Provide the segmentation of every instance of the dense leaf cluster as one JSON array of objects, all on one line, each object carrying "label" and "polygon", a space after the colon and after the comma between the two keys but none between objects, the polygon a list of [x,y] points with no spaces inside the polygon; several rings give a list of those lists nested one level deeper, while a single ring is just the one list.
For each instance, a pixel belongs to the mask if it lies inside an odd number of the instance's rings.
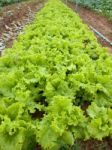
[{"label": "dense leaf cluster", "polygon": [[69,1],[77,2],[83,5],[87,6],[92,9],[96,10],[103,13],[109,17],[111,20],[112,18],[112,0],[71,0]]},{"label": "dense leaf cluster", "polygon": [[24,1],[26,0],[0,0],[0,7],[2,7],[6,5],[19,2]]},{"label": "dense leaf cluster", "polygon": [[112,57],[107,53],[107,49],[101,47],[98,43],[92,32],[90,32],[87,26],[83,24],[80,18],[59,0],[49,0],[43,10],[39,12],[33,24],[27,26],[22,34],[18,38],[11,49],[7,49],[4,54],[0,59],[0,150],[33,150],[37,143],[41,146],[43,150],[59,150],[62,145],[73,145],[75,140],[81,139],[82,140],[95,139],[102,140],[103,137],[112,136],[112,61]]}]

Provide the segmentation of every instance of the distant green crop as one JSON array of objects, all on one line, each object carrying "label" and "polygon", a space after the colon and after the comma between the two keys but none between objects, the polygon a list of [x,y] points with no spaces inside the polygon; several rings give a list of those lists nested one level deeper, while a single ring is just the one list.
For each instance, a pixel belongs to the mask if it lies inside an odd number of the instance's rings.
[{"label": "distant green crop", "polygon": [[0,7],[2,7],[6,5],[8,5],[14,3],[21,2],[22,1],[26,1],[24,0],[0,0]]},{"label": "distant green crop", "polygon": [[76,2],[77,2],[90,8],[95,10],[104,14],[110,18],[112,21],[112,0],[71,0],[69,1]]},{"label": "distant green crop", "polygon": [[98,44],[94,35],[87,26],[83,24],[80,18],[59,0],[49,0],[43,10],[39,12],[33,24],[26,27],[22,35],[21,33],[11,49],[6,49],[4,54],[0,59],[0,150],[34,150],[37,144],[41,145],[43,150],[60,150],[64,144],[68,147],[73,145],[75,141],[79,139],[84,141],[91,139],[101,140],[105,137],[112,136],[112,57],[107,53],[107,49]]}]

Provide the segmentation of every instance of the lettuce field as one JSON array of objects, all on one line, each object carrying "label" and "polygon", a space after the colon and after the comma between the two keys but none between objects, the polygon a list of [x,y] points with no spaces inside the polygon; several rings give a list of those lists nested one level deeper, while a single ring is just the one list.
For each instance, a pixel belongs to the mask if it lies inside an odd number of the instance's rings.
[{"label": "lettuce field", "polygon": [[93,139],[100,141],[107,137],[112,138],[112,56],[107,52],[107,48],[104,48],[98,43],[96,38],[93,33],[89,30],[88,26],[84,24],[77,14],[75,13],[63,3],[59,0],[49,0],[45,5],[45,7],[37,14],[33,23],[25,27],[24,31],[19,35],[12,48],[6,49],[0,60],[0,150],[35,150],[36,146],[40,145],[42,150],[62,150],[63,146],[67,150],[71,150],[71,148],[77,140],[85,141]]}]

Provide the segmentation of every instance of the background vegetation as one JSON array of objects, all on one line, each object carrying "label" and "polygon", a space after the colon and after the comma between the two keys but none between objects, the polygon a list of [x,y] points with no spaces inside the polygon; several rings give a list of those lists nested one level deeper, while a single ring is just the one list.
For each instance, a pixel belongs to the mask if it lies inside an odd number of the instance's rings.
[{"label": "background vegetation", "polygon": [[112,19],[112,0],[70,0],[73,2],[77,2],[90,8],[98,11],[101,12],[107,16],[111,19]]},{"label": "background vegetation", "polygon": [[[9,4],[12,4],[12,3],[20,2],[23,1],[23,0],[0,0],[0,7],[2,7]],[[24,0],[25,1],[25,0]]]}]

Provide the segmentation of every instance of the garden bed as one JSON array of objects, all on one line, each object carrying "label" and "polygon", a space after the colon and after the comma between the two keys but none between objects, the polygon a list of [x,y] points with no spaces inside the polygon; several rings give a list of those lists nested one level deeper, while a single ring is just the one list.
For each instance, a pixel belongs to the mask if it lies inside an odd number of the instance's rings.
[{"label": "garden bed", "polygon": [[[35,149],[56,150],[68,149],[73,150],[77,147],[80,146],[89,150],[99,149],[103,148],[111,150],[111,139],[109,138],[112,134],[112,98],[111,100],[112,92],[112,82],[111,78],[112,68],[112,58],[107,51],[107,49],[98,44],[94,35],[85,24],[84,25],[80,18],[62,3],[58,0],[49,0],[44,9],[38,13],[33,23],[27,26],[19,36],[10,49],[6,49],[4,54],[0,59],[0,96],[1,100],[0,111],[0,140],[0,149],[6,150],[8,149],[15,150],[31,150]],[[80,143],[75,141],[85,141]]]}]

